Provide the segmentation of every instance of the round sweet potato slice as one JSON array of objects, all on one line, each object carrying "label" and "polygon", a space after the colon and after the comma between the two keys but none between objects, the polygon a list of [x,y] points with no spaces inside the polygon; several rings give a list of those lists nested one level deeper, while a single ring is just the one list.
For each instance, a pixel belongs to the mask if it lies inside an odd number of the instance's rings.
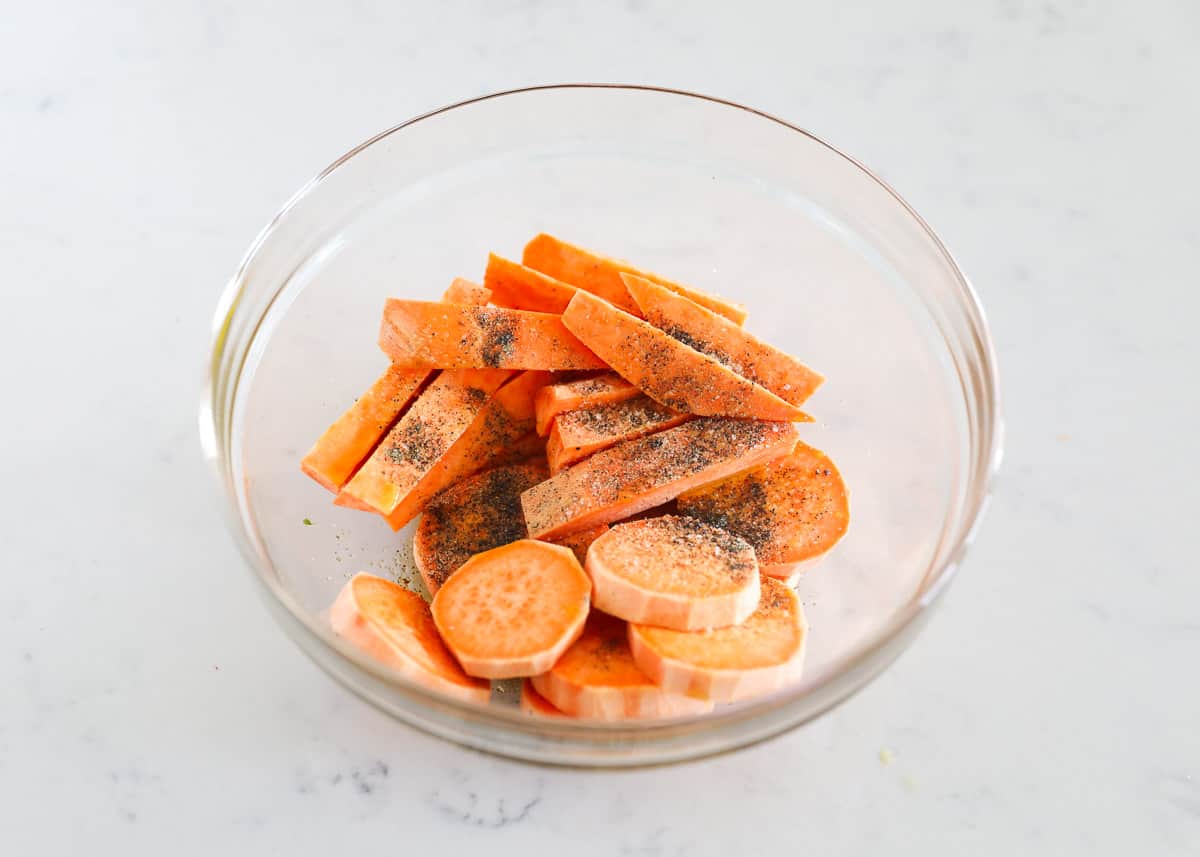
[{"label": "round sweet potato slice", "polygon": [[776,578],[793,578],[821,560],[847,531],[850,521],[848,494],[839,470],[824,452],[799,442],[791,454],[751,469],[720,482],[684,492],[678,499],[679,512],[721,527],[740,536],[753,546],[763,573]]},{"label": "round sweet potato slice", "polygon": [[591,584],[571,549],[526,538],[472,557],[443,584],[432,601],[432,615],[438,631],[467,674],[483,678],[500,679],[534,675],[548,670],[580,634],[589,611]]},{"label": "round sweet potato slice", "polygon": [[593,610],[580,637],[547,673],[532,677],[533,687],[558,709],[571,716],[608,721],[678,717],[704,713],[712,709],[711,702],[665,693],[634,663],[627,640],[627,630],[625,621]]},{"label": "round sweet potato slice", "polygon": [[592,544],[587,553],[586,569],[593,582],[593,600],[596,608],[630,622],[660,626],[685,632],[737,624],[748,618],[758,606],[760,581],[754,550],[746,541],[720,528],[690,517],[666,515],[615,525]]},{"label": "round sweet potato slice", "polygon": [[743,624],[697,633],[684,632],[644,625],[629,625],[629,644],[635,664],[667,692],[723,702],[734,701],[772,692],[800,678],[807,634],[807,624],[796,593],[779,581],[764,576],[758,608]]},{"label": "round sweet potato slice", "polygon": [[432,619],[429,607],[420,596],[390,581],[360,572],[344,586],[330,610],[330,620],[333,630],[378,660],[396,670],[414,682],[463,699],[486,704],[491,696],[488,682],[469,677],[444,645]]}]

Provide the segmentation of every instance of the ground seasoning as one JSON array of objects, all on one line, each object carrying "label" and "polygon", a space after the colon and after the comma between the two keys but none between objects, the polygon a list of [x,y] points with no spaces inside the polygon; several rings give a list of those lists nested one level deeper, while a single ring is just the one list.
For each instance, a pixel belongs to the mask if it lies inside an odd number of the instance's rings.
[{"label": "ground seasoning", "polygon": [[528,537],[520,501],[521,493],[547,477],[545,464],[531,463],[497,468],[457,483],[434,499],[426,508],[416,536],[422,544],[422,568],[425,578],[436,588],[473,555]]}]

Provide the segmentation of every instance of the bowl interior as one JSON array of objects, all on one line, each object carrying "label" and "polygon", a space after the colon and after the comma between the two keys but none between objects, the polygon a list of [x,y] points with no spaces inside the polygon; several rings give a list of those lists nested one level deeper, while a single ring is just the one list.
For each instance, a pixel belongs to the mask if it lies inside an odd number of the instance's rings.
[{"label": "bowl interior", "polygon": [[362,570],[416,584],[408,553],[408,533],[393,534],[380,519],[332,506],[330,496],[300,473],[297,462],[313,441],[387,363],[375,343],[381,306],[388,295],[435,299],[455,275],[480,280],[488,250],[518,259],[525,240],[545,230],[748,305],[748,329],[826,374],[827,382],[805,407],[818,421],[802,427],[802,438],[833,456],[850,486],[852,525],[842,544],[798,585],[811,627],[803,689],[828,681],[930,589],[960,539],[978,445],[975,391],[963,378],[978,370],[965,329],[971,317],[960,276],[943,250],[901,202],[856,165],[815,139],[753,112],[704,99],[646,90],[571,88],[530,91],[481,100],[424,118],[361,148],[305,191],[271,228],[241,274],[248,293],[237,311],[254,321],[242,363],[231,370],[237,388],[228,428],[229,461],[239,514],[262,574],[273,578],[315,622],[350,574]]}]

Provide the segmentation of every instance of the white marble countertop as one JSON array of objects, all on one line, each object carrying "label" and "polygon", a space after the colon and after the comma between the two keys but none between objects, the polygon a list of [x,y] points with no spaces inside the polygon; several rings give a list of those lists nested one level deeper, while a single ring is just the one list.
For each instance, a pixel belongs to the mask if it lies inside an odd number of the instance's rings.
[{"label": "white marble countertop", "polygon": [[[0,428],[0,551],[6,584],[0,598],[0,833],[6,855],[448,853],[613,855],[868,854],[1200,854],[1200,577],[1196,557],[1198,389],[1196,216],[1200,16],[1189,2],[785,3],[782,17],[736,5],[632,1],[599,16],[586,3],[449,3],[436,16],[415,3],[277,4],[9,4],[0,27],[0,355],[5,420]],[[940,616],[895,667],[855,699],[809,727],[746,752],[674,768],[610,774],[533,768],[461,750],[396,725],[319,674],[269,620],[223,528],[195,432],[199,380],[213,302],[250,238],[299,184],[350,146],[411,114],[490,90],[557,80],[616,80],[680,86],[747,102],[811,128],[879,170],[934,224],[977,284],[994,327],[1006,397],[1008,448],[1002,483],[977,546]]]}]

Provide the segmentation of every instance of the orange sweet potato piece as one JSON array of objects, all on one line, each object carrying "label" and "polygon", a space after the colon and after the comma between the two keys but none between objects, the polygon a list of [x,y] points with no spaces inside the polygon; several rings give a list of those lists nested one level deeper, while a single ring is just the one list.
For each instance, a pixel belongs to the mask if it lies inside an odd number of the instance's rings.
[{"label": "orange sweet potato piece", "polygon": [[357,401],[323,433],[301,462],[302,471],[335,494],[340,491],[413,399],[429,376],[428,370],[402,368],[392,364]]},{"label": "orange sweet potato piece", "polygon": [[[380,377],[320,438],[302,461],[301,466],[304,472],[335,494],[341,490],[430,378],[432,373],[424,369],[409,369],[391,365]],[[490,297],[490,291],[468,280],[456,278],[444,293],[444,301],[468,304],[486,304]]]},{"label": "orange sweet potato piece", "polygon": [[492,293],[490,289],[464,278],[459,277],[454,279],[443,295],[443,302],[471,305],[486,305],[492,298]]},{"label": "orange sweet potato piece", "polygon": [[385,306],[379,341],[380,346],[395,364],[413,368],[489,368],[551,370],[604,369],[604,364],[566,329],[558,315],[489,306],[484,307],[436,302],[389,299]]},{"label": "orange sweet potato piece", "polygon": [[772,692],[800,678],[808,627],[797,595],[780,581],[764,577],[757,609],[741,624],[699,632],[680,631],[647,625],[629,624],[628,640],[634,662],[666,692],[715,701],[729,702]]},{"label": "orange sweet potato piece", "polygon": [[603,450],[524,492],[521,499],[527,525],[532,538],[554,539],[604,523],[618,521],[671,500],[684,491],[726,478],[730,475],[789,453],[798,441],[797,431],[793,423],[717,418],[698,418],[668,430]]},{"label": "orange sweet potato piece", "polygon": [[390,431],[374,452],[344,488],[342,494],[383,514],[396,529],[412,518],[432,495],[439,462],[469,428],[492,394],[511,374],[504,370],[487,369],[483,370],[453,370],[440,373]]},{"label": "orange sweet potato piece", "polygon": [[552,717],[560,717],[567,716],[537,692],[530,679],[526,678],[522,682],[519,706],[521,711],[529,715]]},{"label": "orange sweet potato piece", "polygon": [[539,674],[549,669],[580,635],[589,611],[591,584],[572,551],[567,548],[533,540],[521,540],[474,556],[445,581],[434,597],[431,608],[434,621],[447,647],[452,651],[467,674],[484,678],[501,679]]},{"label": "orange sweet potato piece", "polygon": [[[554,543],[570,548],[575,554],[581,564],[585,563],[588,550],[593,542],[609,530],[608,524],[601,524],[586,530],[578,531],[554,540]],[[521,515],[518,503],[518,515]]]},{"label": "orange sweet potato piece", "polygon": [[415,532],[413,546],[414,561],[430,593],[435,594],[446,579],[474,555],[526,538],[527,532],[520,504],[520,493],[547,478],[545,462],[535,462],[494,468],[457,482],[439,494],[425,507]]},{"label": "orange sweet potato piece", "polygon": [[743,377],[774,393],[791,404],[799,406],[823,383],[824,378],[791,356],[759,340],[726,318],[682,296],[644,278],[622,273],[622,280],[648,323],[662,330],[670,336],[711,357]]},{"label": "orange sweet potato piece", "polygon": [[330,609],[330,621],[334,631],[383,663],[398,671],[411,681],[465,700],[486,704],[491,696],[489,684],[466,675],[451,653],[445,647],[434,624],[429,607],[418,595],[384,579],[361,573],[348,581]]},{"label": "orange sweet potato piece", "polygon": [[641,394],[639,390],[616,374],[608,373],[602,375],[549,385],[540,389],[535,399],[536,421],[536,431],[543,436],[548,435],[553,418],[561,413],[629,400]]},{"label": "orange sweet potato piece", "polygon": [[485,286],[490,289],[495,303],[499,306],[522,310],[561,314],[577,289],[541,272],[501,257],[493,253],[489,257],[484,279]]},{"label": "orange sweet potato piece", "polygon": [[753,548],[745,541],[720,528],[692,518],[670,515],[615,525],[591,545],[584,567],[593,582],[593,603],[596,608],[627,621],[686,631],[696,631],[742,623],[754,612],[759,602],[759,572]]},{"label": "orange sweet potato piece", "polygon": [[824,452],[802,443],[798,443],[791,454],[734,476],[724,481],[685,492],[678,497],[678,511],[732,531],[755,547],[763,573],[787,580],[822,559],[847,531],[849,524],[849,505],[846,487],[836,466]]},{"label": "orange sweet potato piece", "polygon": [[432,487],[439,491],[468,475],[504,462],[516,462],[535,454],[544,454],[544,445],[526,438],[534,429],[534,396],[552,379],[550,372],[529,371],[518,374],[499,388],[478,414],[462,436],[441,460]]},{"label": "orange sweet potato piece", "polygon": [[531,679],[536,691],[558,709],[571,716],[608,721],[630,719],[663,718],[701,714],[711,710],[711,703],[689,697],[664,693],[634,662],[628,645],[626,622],[593,610],[580,637],[548,671]]},{"label": "orange sweet potato piece", "polygon": [[679,413],[643,395],[630,400],[567,412],[554,418],[547,440],[546,451],[551,473],[556,473],[563,468],[622,441],[634,439],[676,426],[690,419],[690,415]]},{"label": "orange sweet potato piece", "polygon": [[735,416],[762,419],[810,421],[804,413],[772,392],[737,374],[713,358],[697,351],[653,326],[586,292],[578,292],[561,318],[564,325],[613,370],[653,399],[678,411],[706,415]]},{"label": "orange sweet potato piece", "polygon": [[740,325],[747,316],[744,307],[718,297],[695,290],[652,273],[640,270],[625,262],[598,254],[570,244],[543,233],[531,240],[524,250],[523,261],[526,266],[543,272],[566,283],[597,295],[625,310],[637,314],[639,309],[631,299],[619,277],[623,272],[646,278],[686,297]]}]

